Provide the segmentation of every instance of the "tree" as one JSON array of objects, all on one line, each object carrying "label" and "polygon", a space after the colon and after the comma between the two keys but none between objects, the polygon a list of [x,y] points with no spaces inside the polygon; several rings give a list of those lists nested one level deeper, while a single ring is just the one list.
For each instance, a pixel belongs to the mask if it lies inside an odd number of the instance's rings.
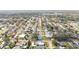
[{"label": "tree", "polygon": [[34,39],[37,39],[37,33],[34,33],[33,36]]}]

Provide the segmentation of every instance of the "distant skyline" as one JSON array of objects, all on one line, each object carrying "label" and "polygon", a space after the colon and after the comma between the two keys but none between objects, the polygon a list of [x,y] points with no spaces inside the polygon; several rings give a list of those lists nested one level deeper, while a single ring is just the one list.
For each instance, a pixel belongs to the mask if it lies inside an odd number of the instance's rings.
[{"label": "distant skyline", "polygon": [[79,13],[79,10],[0,10],[0,14],[7,14],[5,13],[9,14],[20,13],[33,13],[31,12],[35,13],[39,13],[40,11],[40,13],[47,12],[70,12],[74,13],[72,12]]}]

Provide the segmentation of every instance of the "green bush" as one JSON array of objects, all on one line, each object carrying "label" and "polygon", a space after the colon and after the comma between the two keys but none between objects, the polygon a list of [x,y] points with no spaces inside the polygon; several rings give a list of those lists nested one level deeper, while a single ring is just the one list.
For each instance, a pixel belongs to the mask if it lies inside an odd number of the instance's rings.
[{"label": "green bush", "polygon": [[15,43],[10,43],[9,46],[11,48],[15,47]]}]

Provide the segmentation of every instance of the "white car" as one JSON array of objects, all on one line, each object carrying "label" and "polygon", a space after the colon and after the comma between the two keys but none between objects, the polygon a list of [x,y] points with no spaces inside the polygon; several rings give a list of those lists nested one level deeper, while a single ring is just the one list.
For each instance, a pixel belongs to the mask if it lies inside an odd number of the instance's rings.
[{"label": "white car", "polygon": [[41,41],[37,41],[36,44],[37,45],[41,46],[40,45],[42,46],[43,45],[45,44]]}]

